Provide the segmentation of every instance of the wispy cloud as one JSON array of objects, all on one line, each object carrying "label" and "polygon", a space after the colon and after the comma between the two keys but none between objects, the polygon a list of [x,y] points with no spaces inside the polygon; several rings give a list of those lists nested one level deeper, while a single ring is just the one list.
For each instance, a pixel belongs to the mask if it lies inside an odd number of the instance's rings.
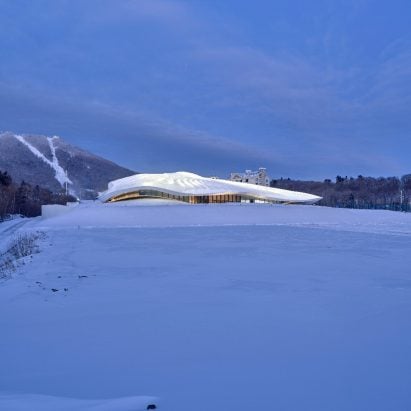
[{"label": "wispy cloud", "polygon": [[127,12],[131,12],[144,18],[157,19],[166,22],[186,22],[191,19],[187,5],[181,1],[159,0],[127,0],[120,4]]},{"label": "wispy cloud", "polygon": [[[200,130],[190,129],[152,116],[146,113],[97,101],[84,101],[72,100],[68,98],[62,99],[57,95],[49,94],[46,98],[38,93],[11,87],[0,83],[0,105],[9,107],[9,121],[3,121],[3,128],[22,133],[38,133],[70,135],[75,139],[86,139],[93,142],[93,146],[111,147],[110,151],[114,153],[113,146],[133,146],[139,169],[155,169],[161,163],[165,164],[180,163],[182,167],[186,166],[195,167],[195,162],[200,167],[207,168],[207,162],[211,162],[207,170],[216,170],[220,167],[213,167],[212,162],[217,159],[223,159],[228,164],[240,164],[247,160],[256,164],[273,161],[273,157],[266,152],[220,136],[215,136]],[[130,152],[117,160],[125,162],[131,167],[130,160]],[[17,120],[19,124],[18,130],[12,126]],[[17,112],[26,114],[12,117]],[[98,143],[99,139],[105,140]]]},{"label": "wispy cloud", "polygon": [[[9,95],[8,113],[14,103],[15,112],[25,113],[15,123],[22,132],[56,127],[55,132],[77,136],[88,134],[121,140],[158,158],[158,164],[171,164],[170,152],[176,164],[219,164],[261,163],[286,170],[322,167],[323,171],[338,165],[366,166],[369,170],[382,164],[393,171],[397,152],[389,149],[389,135],[394,131],[397,139],[407,139],[411,126],[411,72],[411,48],[406,38],[393,41],[377,56],[361,60],[353,51],[355,38],[338,27],[361,17],[367,11],[368,3],[363,1],[358,8],[353,1],[342,8],[334,5],[315,17],[316,32],[304,40],[305,47],[267,47],[268,41],[244,41],[248,34],[242,31],[241,19],[230,18],[237,26],[227,27],[226,18],[216,18],[216,13],[207,13],[207,5],[179,0],[102,0],[54,2],[43,0],[42,25],[46,28],[52,26],[56,35],[42,31],[23,13],[4,13],[6,26],[15,22],[12,36],[0,36],[6,54],[1,70],[3,102]],[[3,110],[2,117],[9,125],[13,115],[7,117]],[[285,30],[291,23],[279,18]],[[294,27],[291,33],[306,36]],[[146,160],[141,153],[140,164]]]},{"label": "wispy cloud", "polygon": [[[146,22],[153,24],[157,27],[161,27],[161,31],[165,29],[178,32],[183,32],[192,27],[197,23],[195,18],[188,3],[176,0],[91,0],[82,9],[82,17],[86,23],[99,26],[103,25],[107,26],[121,24],[140,24]],[[97,13],[91,12],[96,9],[100,11]]]}]

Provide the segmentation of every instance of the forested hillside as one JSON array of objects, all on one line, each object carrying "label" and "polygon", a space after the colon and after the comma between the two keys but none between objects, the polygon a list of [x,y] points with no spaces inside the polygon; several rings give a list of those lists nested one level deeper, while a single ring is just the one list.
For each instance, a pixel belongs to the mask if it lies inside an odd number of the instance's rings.
[{"label": "forested hillside", "polygon": [[47,189],[41,187],[37,185],[33,186],[23,181],[19,184],[16,184],[8,173],[0,171],[0,222],[9,215],[20,214],[29,217],[37,216],[41,214],[41,205],[46,204],[65,204],[69,201],[75,201],[75,198],[69,195],[62,193],[54,193]]},{"label": "forested hillside", "polygon": [[396,177],[382,177],[378,178],[359,176],[357,178],[337,176],[334,182],[327,178],[324,182],[314,181],[305,181],[280,178],[276,180],[272,180],[270,184],[272,187],[305,192],[321,196],[323,199],[317,204],[325,206],[349,208],[384,209],[407,211],[411,210],[410,204],[411,196],[411,173],[400,178]]},{"label": "forested hillside", "polygon": [[9,132],[0,133],[0,170],[7,170],[18,185],[23,181],[33,186],[38,185],[53,192],[57,192],[67,186],[69,191],[81,199],[94,199],[98,192],[106,190],[109,182],[121,178],[135,174],[135,172],[73,145],[68,143],[60,137],[28,134],[21,135]]}]

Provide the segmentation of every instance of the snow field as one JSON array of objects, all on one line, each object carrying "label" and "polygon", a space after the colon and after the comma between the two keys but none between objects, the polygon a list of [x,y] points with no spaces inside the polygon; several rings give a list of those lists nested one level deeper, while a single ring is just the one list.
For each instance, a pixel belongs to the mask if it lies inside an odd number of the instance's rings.
[{"label": "snow field", "polygon": [[320,228],[360,232],[411,235],[411,213],[405,213],[376,210],[335,209],[326,207],[303,205],[241,204],[201,204],[195,205],[170,203],[150,200],[138,200],[106,204],[98,202],[85,202],[74,208],[68,208],[66,214],[57,217],[35,222],[36,227],[47,229],[76,228],[118,228],[166,227],[235,226],[266,225]]},{"label": "snow field", "polygon": [[48,236],[41,244],[42,250],[10,280],[0,285],[0,317],[2,365],[0,369],[0,385],[4,391],[83,399],[106,398],[152,395],[161,399],[161,409],[182,411],[243,410],[395,410],[404,411],[411,409],[409,390],[411,379],[411,265],[409,216],[398,213],[327,209],[306,206],[296,207],[252,206],[94,207],[90,204],[75,208],[65,215],[47,220],[35,219],[20,229],[42,229]]},{"label": "snow field", "polygon": [[147,405],[156,403],[158,399],[151,397],[129,397],[107,400],[81,400],[69,398],[65,398],[39,395],[0,395],[0,404],[3,409],[9,411],[74,411],[140,411],[147,410]]}]

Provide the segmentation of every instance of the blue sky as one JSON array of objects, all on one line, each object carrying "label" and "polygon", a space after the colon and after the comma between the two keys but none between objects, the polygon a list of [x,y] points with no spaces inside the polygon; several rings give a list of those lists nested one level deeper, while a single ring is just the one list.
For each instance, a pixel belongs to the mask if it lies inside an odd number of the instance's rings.
[{"label": "blue sky", "polygon": [[56,134],[75,144],[139,171],[150,172],[185,170],[225,176],[231,171],[266,166],[273,177],[322,178],[344,175],[399,175],[411,172],[411,1],[342,1],[238,0],[0,0],[0,129],[23,133]]}]

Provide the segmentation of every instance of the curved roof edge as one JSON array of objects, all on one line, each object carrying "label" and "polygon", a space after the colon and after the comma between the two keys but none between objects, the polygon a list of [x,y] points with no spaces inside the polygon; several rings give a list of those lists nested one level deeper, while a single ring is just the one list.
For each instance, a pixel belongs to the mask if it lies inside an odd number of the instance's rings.
[{"label": "curved roof edge", "polygon": [[110,182],[106,191],[100,194],[99,198],[101,202],[106,202],[115,197],[141,190],[155,190],[174,195],[183,196],[199,196],[231,194],[245,196],[257,199],[276,202],[301,203],[305,203],[312,204],[318,202],[322,197],[306,193],[287,190],[221,179],[204,177],[188,172],[176,172],[174,173],[150,174],[138,174]]}]

